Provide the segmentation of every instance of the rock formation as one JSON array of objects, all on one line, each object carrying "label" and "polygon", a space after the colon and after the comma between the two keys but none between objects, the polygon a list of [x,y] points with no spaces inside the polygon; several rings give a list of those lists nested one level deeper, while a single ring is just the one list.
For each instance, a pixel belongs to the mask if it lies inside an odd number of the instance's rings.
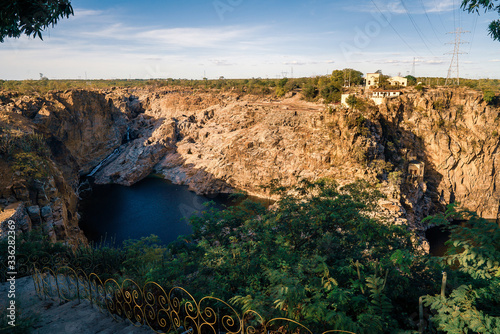
[{"label": "rock formation", "polygon": [[[326,108],[323,104],[306,102],[298,95],[277,99],[225,92],[178,90],[163,89],[137,90],[116,89],[107,91],[83,90],[50,93],[43,97],[6,96],[0,106],[1,120],[11,122],[10,129],[42,134],[51,150],[51,173],[44,184],[37,187],[17,178],[10,162],[0,167],[11,170],[2,174],[1,206],[24,217],[26,229],[41,223],[56,240],[83,240],[78,228],[77,197],[79,177],[92,171],[96,183],[133,184],[152,173],[160,173],[175,183],[187,185],[199,194],[229,192],[239,189],[258,196],[269,196],[265,187],[273,178],[285,185],[294,185],[300,178],[316,179],[329,176],[342,184],[351,182],[358,178],[377,184],[388,197],[378,204],[395,220],[421,230],[420,220],[429,213],[442,210],[445,204],[457,201],[487,218],[497,218],[500,194],[496,187],[498,181],[499,109],[486,104],[478,92],[461,89],[436,89],[423,93],[409,89],[400,97],[377,106],[368,102],[357,110],[348,110],[336,105]],[[423,176],[409,175],[408,170],[413,165],[424,170]]]}]

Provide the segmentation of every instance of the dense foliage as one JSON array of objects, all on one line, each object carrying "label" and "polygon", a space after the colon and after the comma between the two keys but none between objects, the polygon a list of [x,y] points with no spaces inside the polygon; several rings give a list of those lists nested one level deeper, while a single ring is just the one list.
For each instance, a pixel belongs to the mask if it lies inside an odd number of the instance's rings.
[{"label": "dense foliage", "polygon": [[[473,12],[480,13],[480,9],[484,9],[485,12],[493,11],[500,14],[500,4],[498,0],[463,0],[462,4],[462,8],[470,13]],[[489,28],[489,35],[495,40],[500,41],[500,20],[494,20],[490,23]]]},{"label": "dense foliage", "polygon": [[35,0],[2,0],[0,7],[0,42],[3,42],[5,37],[20,37],[22,34],[37,36],[42,40],[42,31],[49,26],[54,26],[60,18],[68,17],[74,14],[70,1],[66,0],[47,0],[43,1]]},{"label": "dense foliage", "polygon": [[[294,319],[316,329],[337,328],[362,333],[378,333],[389,332],[396,328],[410,328],[414,325],[409,320],[409,314],[416,310],[418,297],[439,287],[439,271],[428,270],[424,255],[415,247],[413,235],[405,227],[385,224],[368,217],[365,213],[371,211],[380,195],[362,181],[342,188],[326,180],[314,183],[303,182],[290,196],[289,189],[277,188],[282,196],[275,210],[267,211],[258,204],[247,201],[222,211],[208,209],[202,216],[192,218],[194,233],[171,244],[164,255],[160,256],[156,247],[140,245],[132,261],[147,271],[143,272],[149,280],[157,281],[166,286],[184,286],[198,296],[213,295],[230,301],[245,309],[253,309],[267,317],[283,316]],[[152,268],[145,268],[140,264],[146,262],[140,254],[155,255],[157,261],[163,263]]]},{"label": "dense foliage", "polygon": [[[174,242],[166,246],[155,236],[125,242],[121,248],[100,246],[95,248],[83,247],[71,250],[67,246],[49,243],[47,239],[28,235],[19,244],[18,254],[65,254],[69,264],[93,263],[87,269],[98,273],[102,278],[112,277],[120,281],[130,277],[140,285],[152,280],[166,287],[183,286],[198,299],[208,294],[229,301],[241,310],[253,309],[266,317],[285,317],[295,319],[317,332],[328,328],[348,330],[357,333],[372,333],[415,332],[418,325],[418,300],[423,295],[428,316],[425,331],[429,333],[499,333],[500,323],[500,229],[497,224],[488,222],[467,211],[457,212],[452,206],[445,214],[430,218],[432,224],[440,224],[451,231],[448,254],[442,258],[432,258],[419,248],[416,236],[403,225],[395,225],[373,217],[381,194],[364,181],[341,187],[326,179],[312,183],[305,181],[291,189],[270,185],[282,197],[271,210],[249,200],[221,211],[208,206],[201,216],[191,217],[194,234],[180,237]],[[447,289],[439,296],[442,272],[448,272]],[[462,218],[463,224],[450,224]]]},{"label": "dense foliage", "polygon": [[[451,274],[447,294],[443,296],[439,295],[425,296],[426,305],[436,312],[434,319],[439,329],[448,333],[486,333],[491,334],[500,333],[500,228],[497,223],[489,222],[479,217],[474,213],[467,210],[456,211],[455,206],[451,205],[446,212],[430,219],[432,223],[438,224],[451,231],[447,254],[442,259]],[[450,224],[450,220],[464,222],[459,225]]]}]

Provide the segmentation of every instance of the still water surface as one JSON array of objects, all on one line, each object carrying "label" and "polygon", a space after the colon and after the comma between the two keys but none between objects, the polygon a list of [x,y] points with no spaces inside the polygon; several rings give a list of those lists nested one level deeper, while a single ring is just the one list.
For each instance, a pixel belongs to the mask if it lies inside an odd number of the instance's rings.
[{"label": "still water surface", "polygon": [[[234,204],[227,194],[221,194],[207,197],[198,195],[188,190],[188,186],[175,185],[165,179],[149,177],[129,187],[117,185],[94,186],[92,194],[80,202],[80,211],[82,215],[80,225],[89,241],[98,243],[104,240],[108,244],[120,245],[125,239],[137,239],[154,234],[159,236],[164,244],[176,240],[178,236],[191,234],[192,230],[188,222],[189,217],[206,209],[205,203],[212,200],[218,208]],[[433,227],[426,232],[426,236],[430,244],[430,253],[435,256],[443,256],[447,248],[444,244],[449,238],[449,232],[442,230],[438,227]],[[267,206],[271,204],[261,199],[252,198]]]},{"label": "still water surface", "polygon": [[154,234],[159,236],[164,243],[168,243],[177,239],[178,235],[189,235],[192,231],[187,219],[193,214],[199,213],[205,209],[204,202],[214,201],[219,208],[231,203],[226,194],[207,197],[198,195],[188,190],[187,186],[174,185],[170,181],[158,178],[147,178],[129,187],[114,185],[93,186],[92,195],[80,202],[80,210],[82,217],[80,225],[89,241],[97,243],[104,239],[107,244],[113,243],[117,246],[127,239],[137,239]]}]

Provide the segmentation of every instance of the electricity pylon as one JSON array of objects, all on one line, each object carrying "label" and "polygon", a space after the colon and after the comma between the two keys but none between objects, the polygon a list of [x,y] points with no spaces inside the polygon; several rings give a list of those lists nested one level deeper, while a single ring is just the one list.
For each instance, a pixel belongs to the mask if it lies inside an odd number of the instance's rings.
[{"label": "electricity pylon", "polygon": [[[445,83],[445,85],[456,83],[456,85],[460,85],[459,70],[459,54],[468,54],[465,52],[460,52],[460,45],[468,43],[461,40],[461,34],[471,32],[469,31],[465,31],[458,27],[454,32],[449,32],[449,34],[455,34],[455,41],[450,43],[445,44],[454,44],[454,50],[444,54],[453,54],[452,58]],[[455,77],[456,74],[456,79]]]}]

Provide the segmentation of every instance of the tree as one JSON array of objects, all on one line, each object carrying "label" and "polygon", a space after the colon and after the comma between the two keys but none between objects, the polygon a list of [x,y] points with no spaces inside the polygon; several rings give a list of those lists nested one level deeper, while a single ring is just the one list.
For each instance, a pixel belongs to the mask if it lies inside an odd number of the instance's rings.
[{"label": "tree", "polygon": [[483,93],[483,100],[489,104],[493,104],[493,103],[495,100],[496,96],[495,92],[488,90]]},{"label": "tree", "polygon": [[[484,12],[496,11],[500,14],[500,5],[498,0],[463,0],[462,4],[461,6],[463,10],[467,10],[469,13],[474,12],[479,13],[480,8],[484,8]],[[490,23],[489,28],[489,35],[495,40],[500,41],[500,20],[495,20]]]},{"label": "tree", "polygon": [[[446,242],[448,249],[445,255],[442,259],[450,276],[447,285],[449,293],[444,293],[440,295],[428,295],[424,297],[424,303],[434,311],[433,322],[437,325],[439,330],[449,333],[500,333],[500,227],[497,223],[486,221],[475,213],[464,209],[457,211],[456,204],[448,205],[447,212],[425,219],[450,231],[450,239]],[[458,225],[449,222],[454,220],[465,222]]]},{"label": "tree", "polygon": [[417,80],[414,76],[410,75],[408,75],[405,77],[408,81],[408,85],[415,85],[417,84]]},{"label": "tree", "polygon": [[68,17],[74,14],[70,1],[66,0],[47,0],[43,1],[35,0],[2,0],[0,7],[0,42],[4,42],[4,37],[19,37],[24,34],[42,39],[42,31],[51,25],[54,26],[60,18]]},{"label": "tree", "polygon": [[345,82],[345,80],[350,80],[350,82],[352,86],[361,85],[363,81],[363,73],[359,71],[352,69],[347,69],[347,68],[343,70],[334,70],[331,75],[330,79],[334,85],[340,87],[344,86]]},{"label": "tree", "polygon": [[303,94],[306,99],[310,101],[311,101],[317,97],[318,91],[317,89],[314,85],[308,84],[304,87],[303,92]]},{"label": "tree", "polygon": [[[169,246],[169,253],[164,256],[165,262],[150,273],[149,279],[165,286],[182,286],[194,291],[197,299],[210,294],[231,302],[244,311],[252,309],[268,319],[279,317],[291,318],[318,332],[330,327],[360,333],[393,333],[395,328],[408,327],[407,317],[413,306],[407,302],[436,289],[438,285],[430,282],[439,278],[438,274],[429,274],[428,266],[415,247],[413,234],[404,226],[388,224],[369,218],[368,213],[375,211],[381,194],[364,180],[342,187],[329,180],[310,182],[303,180],[294,188],[279,187],[274,181],[269,187],[281,196],[274,210],[267,211],[259,204],[247,201],[220,211],[210,208],[200,216],[192,217],[193,235],[179,239]],[[425,289],[428,284],[434,289]]]},{"label": "tree", "polygon": [[355,95],[349,95],[346,100],[346,102],[348,105],[350,107],[354,109],[357,105],[358,104],[358,100]]}]

